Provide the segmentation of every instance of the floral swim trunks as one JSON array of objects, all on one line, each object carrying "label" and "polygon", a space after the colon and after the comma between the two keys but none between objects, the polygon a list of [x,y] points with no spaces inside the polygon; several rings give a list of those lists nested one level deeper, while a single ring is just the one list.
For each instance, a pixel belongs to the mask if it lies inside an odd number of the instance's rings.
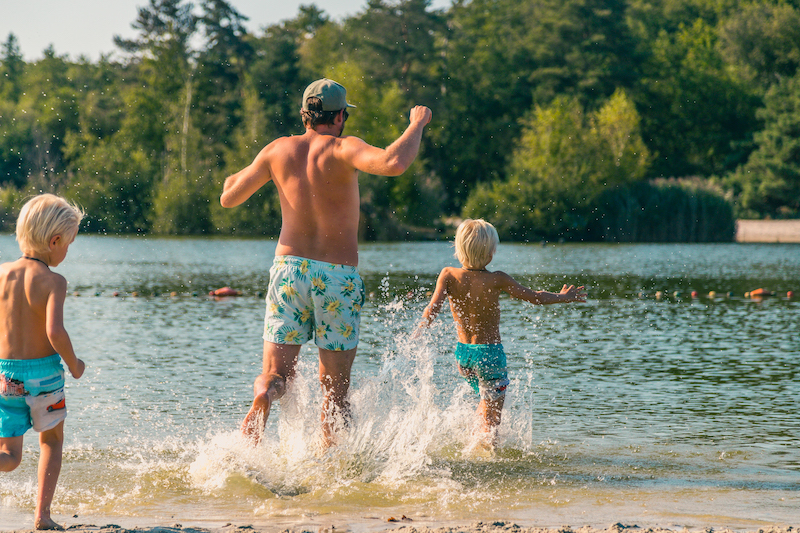
[{"label": "floral swim trunks", "polygon": [[0,438],[20,437],[32,427],[37,433],[52,429],[65,419],[67,414],[64,389],[65,375],[59,354],[36,359],[0,359]]},{"label": "floral swim trunks", "polygon": [[356,267],[329,263],[292,256],[276,256],[270,271],[270,281],[266,300],[267,306],[263,340],[278,344],[300,345],[314,339],[317,346],[325,350],[342,351],[356,348],[359,338],[360,312],[365,299],[365,287]]}]

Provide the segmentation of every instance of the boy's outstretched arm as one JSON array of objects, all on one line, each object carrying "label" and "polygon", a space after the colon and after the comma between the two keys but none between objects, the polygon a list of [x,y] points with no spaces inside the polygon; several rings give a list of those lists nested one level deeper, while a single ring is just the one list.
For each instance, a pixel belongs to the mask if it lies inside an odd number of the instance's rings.
[{"label": "boy's outstretched arm", "polygon": [[438,277],[436,287],[430,302],[426,307],[423,313],[422,319],[412,338],[418,338],[423,328],[428,328],[440,311],[447,294],[447,280],[448,276],[444,268]]},{"label": "boy's outstretched arm", "polygon": [[505,285],[502,289],[513,298],[523,300],[533,304],[548,305],[546,304],[577,302],[586,302],[586,292],[580,292],[585,288],[582,286],[576,288],[574,285],[564,285],[559,293],[555,293],[546,291],[535,291],[522,285],[508,275],[503,273],[505,277]]},{"label": "boy's outstretched arm", "polygon": [[60,276],[55,281],[53,289],[48,297],[46,309],[46,330],[48,338],[52,346],[61,357],[73,377],[77,379],[81,377],[85,369],[85,363],[76,356],[69,336],[63,324],[63,309],[66,293],[66,280]]}]

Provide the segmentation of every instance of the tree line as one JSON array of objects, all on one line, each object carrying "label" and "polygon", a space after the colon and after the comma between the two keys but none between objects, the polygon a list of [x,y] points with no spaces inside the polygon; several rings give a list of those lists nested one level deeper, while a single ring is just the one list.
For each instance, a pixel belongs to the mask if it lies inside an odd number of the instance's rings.
[{"label": "tree line", "polygon": [[118,51],[94,61],[60,55],[51,45],[37,61],[25,62],[13,32],[0,47],[0,223],[8,230],[24,198],[38,191],[59,192],[87,209],[87,230],[104,233],[277,235],[281,216],[274,188],[266,187],[239,209],[223,210],[218,201],[223,179],[249,163],[263,146],[277,136],[303,133],[298,110],[303,89],[311,81],[326,76],[347,86],[349,100],[356,104],[344,131],[376,145],[387,145],[404,129],[411,105],[426,104],[434,113],[417,162],[400,178],[361,175],[362,239],[434,238],[447,231],[453,218],[482,216],[496,224],[503,238],[521,240],[700,241],[732,239],[735,218],[800,218],[800,0],[455,0],[448,9],[432,9],[429,0],[370,0],[358,14],[337,22],[313,4],[301,6],[296,17],[251,33],[243,25],[249,19],[225,0],[151,0],[138,11],[133,39],[114,38]]}]

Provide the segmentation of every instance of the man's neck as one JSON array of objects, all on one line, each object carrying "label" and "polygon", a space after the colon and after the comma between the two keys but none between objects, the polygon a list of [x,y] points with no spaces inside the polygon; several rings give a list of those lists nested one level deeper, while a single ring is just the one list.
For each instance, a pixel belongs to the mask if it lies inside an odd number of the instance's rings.
[{"label": "man's neck", "polygon": [[326,124],[322,124],[315,127],[307,127],[307,132],[313,132],[319,135],[326,135],[330,136],[339,137],[340,134],[336,125]]}]

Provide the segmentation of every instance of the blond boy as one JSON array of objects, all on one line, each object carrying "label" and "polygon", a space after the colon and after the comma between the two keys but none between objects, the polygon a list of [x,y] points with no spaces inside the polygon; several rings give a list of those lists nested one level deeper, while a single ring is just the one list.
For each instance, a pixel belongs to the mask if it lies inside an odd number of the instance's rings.
[{"label": "blond boy", "polygon": [[580,291],[584,288],[564,285],[560,293],[532,290],[520,284],[507,274],[499,271],[490,272],[486,268],[493,258],[499,241],[495,227],[481,219],[467,219],[458,227],[455,241],[456,257],[461,264],[461,268],[447,267],[440,272],[432,299],[424,311],[420,328],[428,328],[441,309],[445,297],[449,298],[451,310],[455,321],[458,339],[455,355],[460,373],[481,398],[477,412],[481,430],[494,445],[508,383],[506,356],[501,343],[499,298],[501,293],[535,304],[585,302],[586,295]]},{"label": "blond boy", "polygon": [[63,360],[74,378],[80,378],[85,368],[84,362],[76,357],[69,337],[63,325],[63,306],[66,294],[67,283],[64,277],[49,270],[62,262],[76,236],[83,212],[60,197],[50,194],[35,196],[24,205],[17,220],[16,237],[23,255],[20,259],[0,265],[0,471],[12,471],[20,465],[23,448],[23,436],[31,427],[40,434],[40,456],[38,474],[38,492],[34,523],[37,529],[64,529],[51,518],[51,505],[61,467],[64,421],[66,417]]}]

